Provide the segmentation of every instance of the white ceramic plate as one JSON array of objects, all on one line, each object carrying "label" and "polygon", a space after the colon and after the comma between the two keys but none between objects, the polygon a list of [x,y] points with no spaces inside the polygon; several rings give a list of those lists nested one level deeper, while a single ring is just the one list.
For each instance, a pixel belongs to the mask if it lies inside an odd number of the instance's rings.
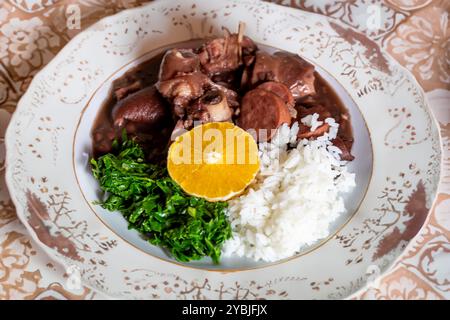
[{"label": "white ceramic plate", "polygon": [[[343,298],[361,288],[374,270],[386,270],[421,227],[433,202],[439,175],[441,156],[438,131],[420,88],[411,75],[384,54],[376,44],[363,36],[327,18],[293,9],[255,1],[189,1],[158,1],[102,20],[73,39],[34,80],[20,102],[6,135],[7,153],[7,182],[19,216],[35,239],[50,256],[67,267],[76,266],[81,271],[83,283],[113,297],[136,298],[219,298],[223,299],[292,298]],[[299,255],[273,264],[257,263],[240,259],[224,259],[220,265],[214,267],[208,259],[187,264],[176,263],[158,248],[150,245],[135,232],[127,230],[125,220],[118,214],[106,212],[90,203],[98,198],[98,186],[89,172],[88,161],[91,145],[89,133],[96,113],[110,90],[112,81],[137,64],[166,48],[181,42],[220,34],[222,25],[234,31],[240,20],[247,23],[246,34],[264,46],[271,46],[300,54],[316,65],[319,72],[335,89],[350,111],[356,140],[353,151],[356,157],[350,169],[357,174],[357,189],[346,198],[347,212],[333,225],[330,237],[308,248],[303,248]]]}]

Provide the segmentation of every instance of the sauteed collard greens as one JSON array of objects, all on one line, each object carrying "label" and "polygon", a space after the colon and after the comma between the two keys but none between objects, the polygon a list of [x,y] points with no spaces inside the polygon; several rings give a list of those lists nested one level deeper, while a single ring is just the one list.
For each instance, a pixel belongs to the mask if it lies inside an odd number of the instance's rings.
[{"label": "sauteed collard greens", "polygon": [[231,237],[231,229],[225,214],[227,202],[209,202],[203,199],[186,195],[181,189],[168,175],[165,167],[145,163],[143,149],[134,141],[124,137],[121,144],[116,140],[114,144],[114,152],[91,160],[93,174],[99,182],[102,189],[108,193],[105,201],[98,203],[104,208],[110,211],[120,211],[129,222],[129,227],[137,230],[145,235],[150,243],[167,248],[176,259],[183,262],[200,259],[204,256],[210,256],[215,263],[219,262],[223,242]]}]

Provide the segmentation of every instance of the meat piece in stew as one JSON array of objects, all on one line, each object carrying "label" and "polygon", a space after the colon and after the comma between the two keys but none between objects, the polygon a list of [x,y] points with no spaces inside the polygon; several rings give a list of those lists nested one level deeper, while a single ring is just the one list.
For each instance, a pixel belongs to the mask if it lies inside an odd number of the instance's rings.
[{"label": "meat piece in stew", "polygon": [[185,107],[192,101],[203,95],[206,89],[212,86],[212,80],[204,74],[200,72],[195,72],[183,75],[168,80],[160,81],[157,85],[157,87],[162,96],[169,100],[173,104],[175,115],[179,117],[183,117],[185,113]]},{"label": "meat piece in stew", "polygon": [[205,43],[200,49],[198,54],[199,56],[201,65],[205,73],[210,76],[226,73],[237,70],[242,65],[246,63],[248,64],[257,48],[253,41],[249,38],[240,34],[232,34],[226,29],[224,29],[224,37],[216,38]]},{"label": "meat piece in stew", "polygon": [[287,86],[295,99],[310,95],[315,93],[314,79],[314,66],[297,55],[286,52],[275,52],[273,55],[265,52],[257,52],[255,62],[251,73],[250,82],[251,85],[255,85],[267,81],[281,82]]},{"label": "meat piece in stew", "polygon": [[172,79],[178,76],[189,74],[200,71],[200,60],[197,54],[196,54],[190,49],[171,49],[166,52],[161,63],[159,75],[159,80],[164,81]]}]

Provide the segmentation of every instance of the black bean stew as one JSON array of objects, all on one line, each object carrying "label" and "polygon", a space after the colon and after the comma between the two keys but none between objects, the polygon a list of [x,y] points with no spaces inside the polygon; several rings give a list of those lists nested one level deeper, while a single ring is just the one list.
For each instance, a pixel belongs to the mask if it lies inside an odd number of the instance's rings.
[{"label": "black bean stew", "polygon": [[[324,134],[330,127],[325,123],[314,131],[301,123],[300,119],[308,115],[317,113],[320,120],[331,117],[340,125],[337,137],[331,142],[342,151],[341,158],[350,161],[354,158],[351,154],[353,139],[349,113],[333,89],[315,70],[314,66],[297,55],[282,51],[271,53],[258,49],[257,45],[249,38],[225,31],[225,35],[220,38],[211,39],[198,48],[179,48],[171,49],[144,62],[114,81],[111,94],[99,111],[92,130],[94,157],[109,153],[114,139],[120,137],[124,130],[144,148],[148,161],[154,163],[164,163],[168,147],[173,139],[183,131],[191,129],[195,123],[204,123],[214,121],[231,121],[245,129],[275,129],[284,123],[291,124],[296,121],[300,123],[298,138],[314,139]],[[271,139],[270,135],[264,139]]]}]

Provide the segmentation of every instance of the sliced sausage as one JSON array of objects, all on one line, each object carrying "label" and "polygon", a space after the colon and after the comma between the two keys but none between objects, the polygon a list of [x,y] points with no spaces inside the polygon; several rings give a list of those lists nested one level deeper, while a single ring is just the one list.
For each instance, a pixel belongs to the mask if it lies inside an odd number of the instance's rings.
[{"label": "sliced sausage", "polygon": [[[282,98],[271,92],[257,88],[246,93],[242,100],[240,115],[238,121],[239,126],[246,130],[252,129],[256,131],[257,136],[257,140],[262,141],[270,140],[275,132],[276,129],[284,123],[290,124],[291,118],[287,107]],[[264,137],[265,132],[268,136]],[[266,132],[261,131],[262,130],[266,130]]]},{"label": "sliced sausage", "polygon": [[120,127],[124,126],[128,122],[132,122],[138,124],[153,125],[166,117],[168,113],[167,107],[165,106],[164,101],[154,86],[151,86],[134,93],[119,101],[115,107],[113,113],[114,125]]},{"label": "sliced sausage", "polygon": [[282,98],[288,108],[291,117],[296,118],[297,114],[297,112],[294,107],[295,103],[295,101],[288,87],[282,83],[278,82],[270,81],[263,83],[257,87],[257,88],[265,90],[273,93],[277,95],[281,98]]},{"label": "sliced sausage", "polygon": [[294,106],[295,102],[293,97],[288,87],[282,83],[278,82],[270,81],[263,83],[256,88],[261,89],[272,92],[278,96],[283,99],[287,106]]}]

